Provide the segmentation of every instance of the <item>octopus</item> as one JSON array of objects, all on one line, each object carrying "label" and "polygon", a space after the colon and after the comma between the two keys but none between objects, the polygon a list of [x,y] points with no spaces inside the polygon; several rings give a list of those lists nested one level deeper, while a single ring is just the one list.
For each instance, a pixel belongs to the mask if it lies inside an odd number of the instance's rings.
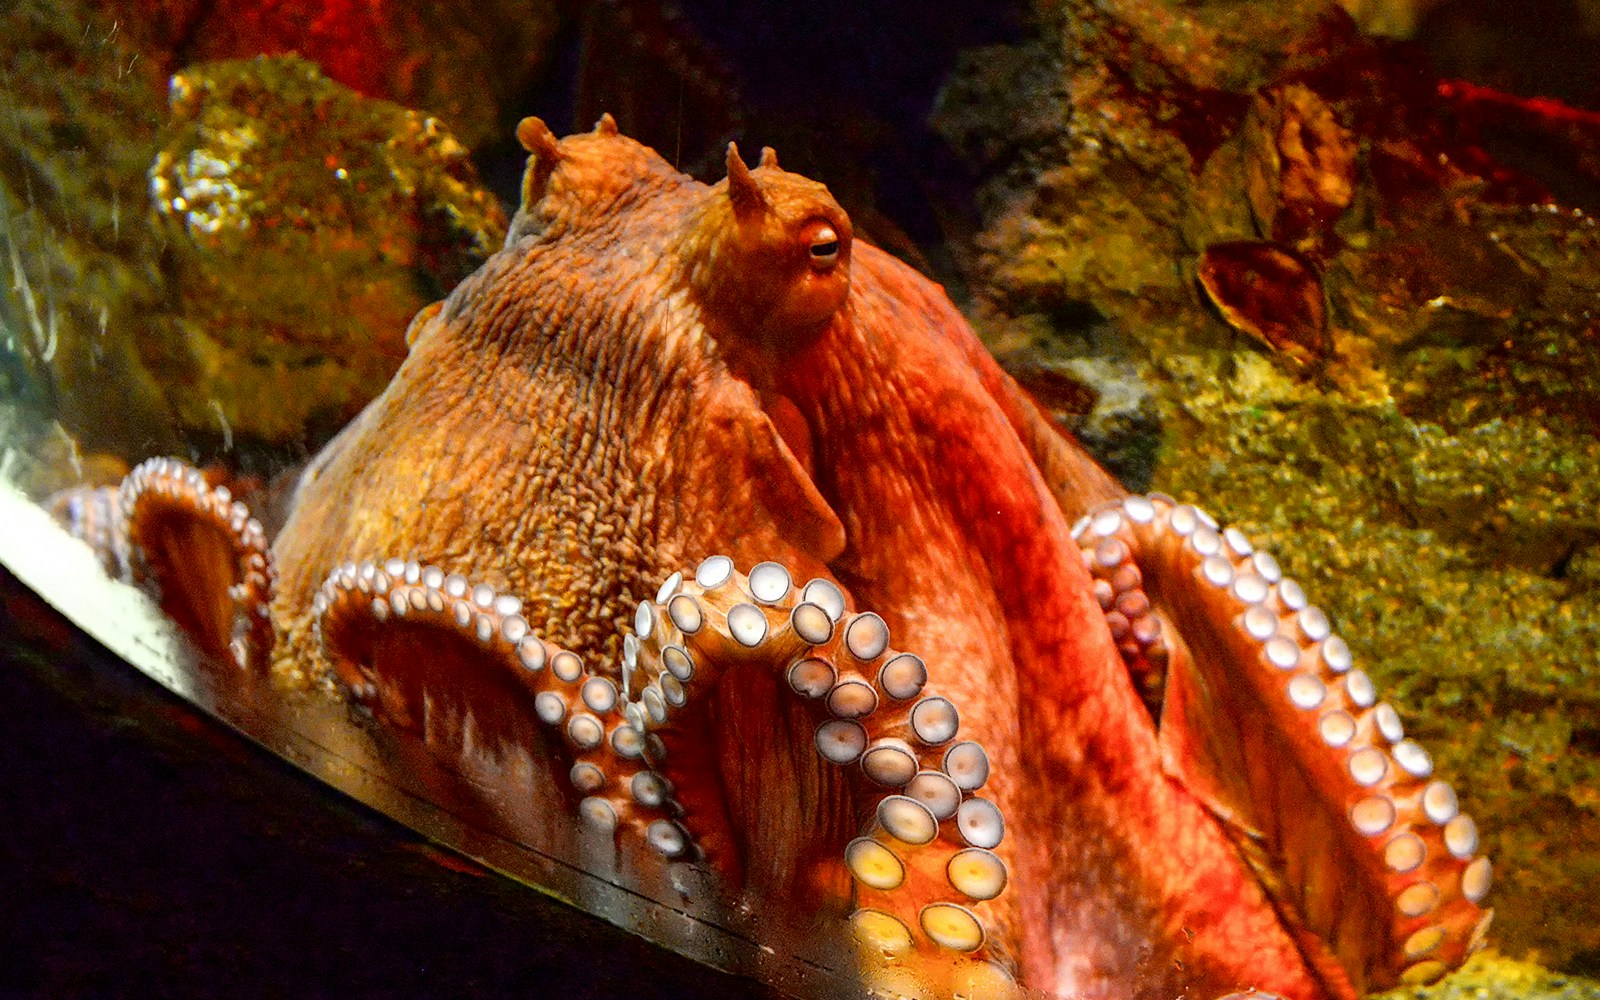
[{"label": "octopus", "polygon": [[824,185],[783,169],[769,148],[752,169],[730,145],[726,179],[709,186],[679,173],[604,117],[592,132],[558,139],[536,118],[517,129],[530,158],[505,248],[410,324],[407,357],[389,386],[299,474],[280,524],[267,528],[221,474],[160,457],[138,466],[118,488],[72,494],[56,506],[116,570],[144,583],[214,659],[345,698],[374,725],[412,733],[443,752],[536,745],[563,803],[547,819],[634,843],[660,866],[697,865],[768,910],[835,927],[866,985],[910,996],[1214,997],[1250,988],[1297,1000],[1353,997],[1378,986],[1436,979],[1484,942],[1491,871],[1473,822],[1328,620],[1271,556],[1197,507],[1163,495],[1129,495],[998,366],[938,284],[862,240]]}]

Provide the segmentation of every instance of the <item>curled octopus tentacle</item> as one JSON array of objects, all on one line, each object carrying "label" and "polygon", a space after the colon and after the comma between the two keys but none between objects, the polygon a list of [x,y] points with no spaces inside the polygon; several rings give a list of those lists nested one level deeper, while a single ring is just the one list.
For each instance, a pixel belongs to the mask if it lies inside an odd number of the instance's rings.
[{"label": "curled octopus tentacle", "polygon": [[1227,825],[1313,960],[1338,960],[1359,989],[1433,980],[1481,946],[1493,912],[1480,906],[1491,885],[1490,861],[1478,854],[1478,831],[1449,784],[1436,778],[1429,753],[1405,735],[1400,718],[1353,662],[1349,647],[1269,554],[1257,551],[1243,534],[1168,496],[1132,496],[1091,511],[1073,529],[1131,674],[1158,718],[1164,761]]},{"label": "curled octopus tentacle", "polygon": [[314,602],[325,651],[350,695],[401,723],[414,725],[414,693],[389,690],[409,683],[397,673],[438,663],[439,641],[428,639],[429,656],[412,656],[408,668],[375,661],[407,650],[384,649],[385,634],[422,627],[450,634],[458,647],[474,646],[505,683],[520,690],[539,725],[556,732],[572,763],[567,773],[582,820],[599,830],[639,836],[665,860],[695,860],[727,851],[729,835],[714,803],[701,803],[695,747],[707,734],[695,730],[687,706],[727,670],[775,670],[789,693],[812,707],[815,751],[829,765],[852,768],[874,801],[871,821],[841,854],[857,895],[849,920],[870,978],[881,983],[906,970],[913,954],[918,982],[942,976],[950,995],[1011,995],[1011,978],[986,929],[998,925],[993,902],[1007,890],[1009,866],[1004,819],[995,804],[977,794],[988,776],[988,755],[978,743],[959,739],[959,709],[936,690],[920,657],[890,648],[888,627],[876,613],[851,613],[838,586],[820,578],[798,587],[779,563],[763,562],[742,575],[726,556],[712,556],[688,577],[673,573],[653,599],[639,603],[617,674],[583,664],[575,654],[533,636],[516,599],[432,566],[395,559],[342,566],[329,576]]},{"label": "curled octopus tentacle", "polygon": [[119,488],[110,486],[69,488],[51,497],[48,503],[48,510],[70,534],[89,545],[109,578],[134,584],[134,555],[129,543]]},{"label": "curled octopus tentacle", "polygon": [[[614,680],[586,667],[577,655],[532,635],[518,598],[432,566],[394,558],[341,566],[328,577],[312,602],[323,646],[342,686],[353,700],[408,730],[443,724],[457,741],[462,734],[454,728],[472,705],[478,738],[491,746],[527,739],[540,726],[557,731],[571,761],[567,779],[581,799],[577,810],[585,823],[605,831],[628,830],[642,837],[667,859],[692,858],[698,850],[681,825],[671,785],[653,765],[663,757],[660,746],[646,758],[648,736],[622,716],[623,698]],[[442,706],[436,701],[451,688],[463,691],[459,706]],[[500,689],[476,696],[462,686],[499,683]],[[445,720],[418,718],[424,710]],[[486,664],[494,674],[483,677]]]},{"label": "curled octopus tentacle", "polygon": [[180,624],[208,656],[251,669],[264,670],[274,640],[269,611],[275,574],[263,527],[225,485],[211,483],[202,472],[175,458],[153,458],[134,468],[118,487],[70,490],[52,500],[52,510],[69,531],[93,547],[110,576],[151,588],[166,613]]}]

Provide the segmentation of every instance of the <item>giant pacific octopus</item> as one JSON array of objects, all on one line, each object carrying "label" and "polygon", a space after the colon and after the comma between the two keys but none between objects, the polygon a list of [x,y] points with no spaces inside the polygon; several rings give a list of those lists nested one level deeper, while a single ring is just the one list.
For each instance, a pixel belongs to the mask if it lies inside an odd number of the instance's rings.
[{"label": "giant pacific octopus", "polygon": [[73,495],[59,509],[122,570],[156,588],[168,609],[215,658],[326,686],[373,716],[447,749],[539,742],[571,809],[558,817],[648,845],[663,865],[697,863],[771,907],[834,914],[868,980],[920,995],[1004,995],[1011,982],[1066,997],[1210,997],[1247,987],[1308,1000],[1437,977],[1483,943],[1490,872],[1473,823],[1320,611],[1268,555],[1197,508],[1162,495],[1128,495],[995,364],[939,286],[863,240],[823,185],[782,169],[769,149],[752,170],[730,146],[725,181],[704,186],[603,120],[592,132],[559,140],[535,118],[517,132],[530,153],[521,206],[503,250],[410,325],[409,354],[390,386],[301,473],[286,520],[272,539],[229,488],[170,458],[145,462],[115,491]]}]

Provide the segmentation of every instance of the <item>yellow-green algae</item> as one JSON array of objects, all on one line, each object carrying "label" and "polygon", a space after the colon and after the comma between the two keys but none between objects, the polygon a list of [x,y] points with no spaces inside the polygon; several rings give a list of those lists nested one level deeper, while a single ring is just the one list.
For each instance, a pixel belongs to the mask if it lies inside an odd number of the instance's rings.
[{"label": "yellow-green algae", "polygon": [[7,41],[0,55],[0,248],[6,280],[0,283],[0,392],[72,428],[97,428],[101,440],[132,448],[146,435],[170,444],[152,417],[163,409],[161,389],[136,357],[135,338],[125,334],[159,311],[161,296],[156,274],[161,243],[146,221],[146,172],[153,152],[166,83],[152,63],[126,48],[112,24],[45,0],[21,0],[0,13],[0,33]]},{"label": "yellow-green algae", "polygon": [[[402,335],[410,316],[457,281],[500,243],[505,225],[494,199],[475,181],[466,152],[434,118],[340,88],[294,57],[191,67],[183,72],[170,110],[167,78],[112,20],[68,1],[22,0],[0,14],[6,48],[0,55],[0,261],[9,279],[0,285],[0,389],[42,421],[54,420],[88,452],[111,452],[130,462],[162,450],[211,456],[227,448],[312,448],[382,387],[403,354]],[[181,196],[205,190],[214,214],[191,213],[158,196],[168,187]],[[40,491],[62,485],[62,474],[32,483]]]},{"label": "yellow-green algae", "polygon": [[[1477,819],[1496,874],[1492,939],[1503,951],[1590,976],[1600,969],[1600,404],[1600,231],[1590,216],[1564,205],[1521,202],[1440,153],[1440,135],[1410,135],[1411,71],[1355,34],[1339,11],[1313,3],[1041,2],[1037,39],[974,55],[946,93],[938,124],[985,176],[985,227],[965,261],[981,331],[998,352],[1069,373],[1128,372],[1096,388],[1138,404],[1155,433],[1148,448],[1122,441],[1114,454],[1152,457],[1120,469],[1132,482],[1197,502],[1271,550],[1324,608]],[[1194,279],[1197,256],[1211,242],[1272,238],[1251,206],[1244,111],[1260,88],[1311,82],[1360,144],[1353,202],[1334,225],[1305,242],[1326,286],[1331,354],[1308,370],[1238,332],[1207,305]],[[1499,977],[1503,959],[1451,982],[1498,982],[1473,996],[1519,996],[1538,970]],[[1594,984],[1568,976],[1558,995],[1594,995]]]},{"label": "yellow-green algae", "polygon": [[180,423],[193,428],[217,419],[273,442],[291,438],[312,421],[337,428],[386,384],[405,354],[404,333],[412,316],[499,248],[507,224],[496,198],[480,185],[465,150],[434,117],[361,96],[323,77],[315,65],[292,56],[200,64],[172,77],[170,118],[149,171],[150,193],[162,233],[169,238],[166,273],[183,335],[160,365],[163,379],[190,389],[170,396]]},{"label": "yellow-green algae", "polygon": [[1385,1000],[1537,1000],[1600,1000],[1600,983],[1580,977],[1553,972],[1534,963],[1519,961],[1503,956],[1491,949],[1473,956],[1460,971],[1433,985],[1401,988],[1377,995]]},{"label": "yellow-green algae", "polygon": [[[1273,553],[1332,615],[1358,657],[1461,793],[1463,805],[1478,817],[1486,851],[1496,863],[1497,938],[1506,946],[1564,958],[1594,946],[1600,835],[1600,670],[1593,652],[1600,644],[1600,549],[1581,539],[1584,514],[1600,508],[1600,479],[1569,475],[1573,463],[1600,469],[1600,442],[1509,414],[1457,433],[1409,420],[1390,402],[1354,402],[1286,383],[1274,371],[1259,381],[1287,390],[1278,395],[1239,392],[1248,375],[1229,380],[1218,380],[1171,407],[1167,443],[1154,484],[1216,511]],[[1237,367],[1246,371],[1265,362],[1251,357]]]}]

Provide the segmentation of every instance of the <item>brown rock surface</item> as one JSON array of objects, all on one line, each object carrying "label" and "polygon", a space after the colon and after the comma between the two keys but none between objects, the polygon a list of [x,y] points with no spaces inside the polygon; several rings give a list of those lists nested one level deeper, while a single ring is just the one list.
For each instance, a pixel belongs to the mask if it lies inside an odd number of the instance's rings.
[{"label": "brown rock surface", "polygon": [[[1083,380],[1101,407],[1076,419],[1129,479],[1200,502],[1270,548],[1328,610],[1374,676],[1395,688],[1411,734],[1425,741],[1480,821],[1497,869],[1495,939],[1504,951],[1591,973],[1600,968],[1600,674],[1594,651],[1600,630],[1600,483],[1600,233],[1590,212],[1600,204],[1591,164],[1600,119],[1580,109],[1437,84],[1412,50],[1361,38],[1341,10],[1316,4],[1115,2],[1040,4],[1034,41],[973,54],[947,90],[938,125],[984,177],[985,228],[964,264],[990,345],[1029,366]],[[1325,340],[1287,335],[1325,310]],[[1144,419],[1100,420],[1129,401]]]},{"label": "brown rock surface", "polygon": [[[0,293],[0,324],[8,334],[0,368],[17,442],[63,436],[71,453],[106,451],[130,459],[165,450],[281,449],[335,430],[384,384],[403,352],[402,335],[412,313],[447,289],[498,244],[505,224],[496,203],[478,184],[465,152],[437,119],[352,93],[324,78],[308,63],[286,58],[190,69],[179,76],[169,117],[167,79],[158,69],[161,60],[110,18],[78,5],[27,0],[0,15],[8,45],[0,65],[0,249],[11,277]],[[72,463],[34,484],[48,490],[82,464]],[[42,436],[20,427],[54,426]]]}]

